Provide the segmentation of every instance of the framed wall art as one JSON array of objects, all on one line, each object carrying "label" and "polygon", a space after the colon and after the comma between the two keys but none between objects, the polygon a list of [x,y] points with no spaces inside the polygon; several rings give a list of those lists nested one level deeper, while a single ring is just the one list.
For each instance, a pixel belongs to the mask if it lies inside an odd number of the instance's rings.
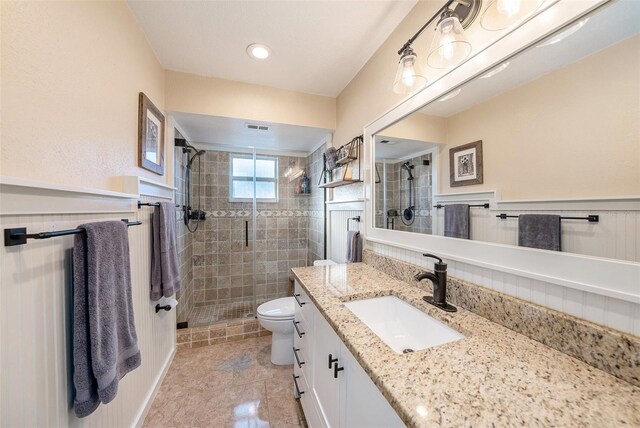
[{"label": "framed wall art", "polygon": [[160,175],[164,175],[164,132],[165,118],[158,108],[154,105],[144,93],[139,92],[139,127],[138,131],[139,155],[139,166]]},{"label": "framed wall art", "polygon": [[450,149],[449,153],[450,167],[450,186],[454,187],[478,184],[483,184],[482,140],[474,142]]}]

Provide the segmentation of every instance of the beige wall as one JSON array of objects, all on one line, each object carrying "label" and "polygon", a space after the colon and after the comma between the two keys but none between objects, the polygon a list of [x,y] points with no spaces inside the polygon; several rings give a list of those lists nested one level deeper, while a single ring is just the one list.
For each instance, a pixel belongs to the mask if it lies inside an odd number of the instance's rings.
[{"label": "beige wall", "polygon": [[[430,17],[442,6],[441,2],[420,0],[417,4],[340,94],[337,99],[337,127],[333,141],[334,145],[339,146],[349,141],[356,136],[362,134],[364,126],[371,122],[383,113],[398,104],[404,97],[393,93],[392,85],[395,75],[399,57],[397,51],[426,21]],[[425,50],[421,47],[424,37],[419,39],[417,44],[421,52]],[[407,137],[417,139],[421,138]]]},{"label": "beige wall", "polygon": [[121,190],[114,178],[121,175],[141,175],[166,182],[164,178],[137,167],[138,93],[144,91],[159,109],[164,109],[164,73],[125,2],[61,2],[1,1],[2,23],[2,77],[1,85],[2,101],[1,118],[2,122],[0,174],[112,190]]},{"label": "beige wall", "polygon": [[409,139],[445,145],[447,136],[447,122],[446,118],[421,114],[414,114],[407,117],[401,121],[385,129],[381,132],[383,135],[391,137]]},{"label": "beige wall", "polygon": [[[640,36],[635,36],[568,66],[447,119],[447,145],[440,153],[440,180],[442,193],[465,192],[486,189],[500,189],[503,199],[526,199],[601,196],[638,195],[640,191]],[[449,148],[472,142],[483,139],[484,184],[450,189],[448,156]]]},{"label": "beige wall", "polygon": [[226,80],[166,70],[166,111],[172,111],[219,116],[331,129],[336,128],[336,98],[327,97]]}]

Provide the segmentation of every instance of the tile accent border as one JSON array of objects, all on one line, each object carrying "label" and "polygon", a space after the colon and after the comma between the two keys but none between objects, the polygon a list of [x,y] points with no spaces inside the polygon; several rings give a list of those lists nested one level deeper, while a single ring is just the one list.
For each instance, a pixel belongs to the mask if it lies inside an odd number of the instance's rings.
[{"label": "tile accent border", "polygon": [[[448,276],[448,301],[474,313],[561,352],[634,385],[640,386],[640,337],[628,334],[532,303],[450,276]],[[397,279],[431,293],[432,287],[429,281],[416,282],[413,277],[416,272],[425,270],[422,267],[382,255],[369,250],[364,250],[363,255],[364,263]]]},{"label": "tile accent border", "polygon": [[251,338],[271,335],[271,332],[261,327],[257,319],[247,319],[216,323],[205,326],[182,329],[177,330],[177,351],[235,341]]}]

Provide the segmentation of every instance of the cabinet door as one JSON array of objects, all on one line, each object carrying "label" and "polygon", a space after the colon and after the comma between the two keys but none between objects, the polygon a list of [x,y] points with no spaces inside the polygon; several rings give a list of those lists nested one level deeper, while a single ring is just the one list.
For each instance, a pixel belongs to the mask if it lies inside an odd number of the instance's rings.
[{"label": "cabinet door", "polygon": [[342,344],[340,363],[345,369],[339,375],[342,384],[341,416],[341,426],[351,428],[373,428],[378,427],[383,428],[404,427],[405,425],[382,394],[346,347]]},{"label": "cabinet door", "polygon": [[313,384],[312,389],[322,417],[324,424],[329,427],[340,427],[340,375],[337,380],[334,376],[333,368],[329,369],[329,354],[334,358],[339,358],[341,342],[337,335],[330,326],[321,314],[318,312],[314,318],[314,335],[315,345],[313,348]]}]

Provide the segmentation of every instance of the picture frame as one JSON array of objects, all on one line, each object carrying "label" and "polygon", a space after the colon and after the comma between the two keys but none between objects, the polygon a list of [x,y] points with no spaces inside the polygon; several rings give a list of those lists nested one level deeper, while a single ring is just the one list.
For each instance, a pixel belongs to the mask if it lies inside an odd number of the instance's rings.
[{"label": "picture frame", "polygon": [[160,175],[164,175],[164,134],[165,120],[164,116],[160,111],[143,92],[139,92],[139,99],[138,132],[139,159],[139,166]]},{"label": "picture frame", "polygon": [[479,184],[483,184],[482,140],[481,140],[449,149],[450,179],[450,186],[455,187]]}]

